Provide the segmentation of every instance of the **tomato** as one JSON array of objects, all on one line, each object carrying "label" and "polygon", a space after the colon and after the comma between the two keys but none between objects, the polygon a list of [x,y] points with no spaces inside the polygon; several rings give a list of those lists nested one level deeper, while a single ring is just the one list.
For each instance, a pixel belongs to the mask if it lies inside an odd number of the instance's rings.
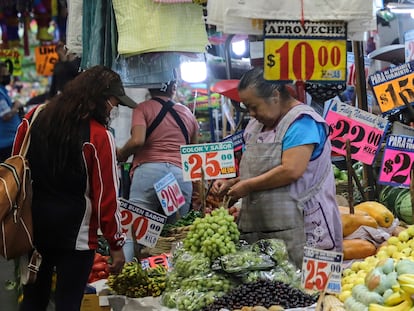
[{"label": "tomato", "polygon": [[105,271],[99,271],[97,274],[99,279],[104,279],[108,278],[109,274]]},{"label": "tomato", "polygon": [[94,263],[106,261],[104,257],[104,256],[99,253],[95,253],[94,259]]},{"label": "tomato", "polygon": [[94,263],[92,267],[92,271],[101,271],[105,270],[106,266],[107,268],[107,263],[105,262],[98,262]]}]

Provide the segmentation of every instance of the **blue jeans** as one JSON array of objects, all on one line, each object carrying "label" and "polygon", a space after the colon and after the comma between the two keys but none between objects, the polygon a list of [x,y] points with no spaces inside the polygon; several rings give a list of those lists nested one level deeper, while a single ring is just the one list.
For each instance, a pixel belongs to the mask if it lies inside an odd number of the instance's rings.
[{"label": "blue jeans", "polygon": [[[183,179],[183,174],[181,168],[172,164],[163,162],[159,162],[157,163],[145,163],[136,168],[132,176],[129,198],[130,201],[135,203],[140,207],[145,208],[163,215],[165,214],[162,208],[154,188],[154,184],[171,172],[175,177],[180,187],[182,193],[185,199],[185,203],[179,210],[180,217],[187,214],[190,208],[192,195],[192,181],[186,182]],[[126,261],[131,261],[134,256],[134,242],[128,238],[123,248]],[[177,219],[177,214],[172,214],[167,219],[167,223],[175,223]]]}]

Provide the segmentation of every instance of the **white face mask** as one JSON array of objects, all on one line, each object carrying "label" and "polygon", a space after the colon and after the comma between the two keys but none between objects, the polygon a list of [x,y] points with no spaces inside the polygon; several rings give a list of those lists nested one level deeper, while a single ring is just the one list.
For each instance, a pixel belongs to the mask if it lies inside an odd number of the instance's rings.
[{"label": "white face mask", "polygon": [[110,119],[111,121],[115,119],[119,116],[119,107],[117,106],[113,106],[111,102],[108,100],[107,99],[107,103],[112,107],[110,113]]}]

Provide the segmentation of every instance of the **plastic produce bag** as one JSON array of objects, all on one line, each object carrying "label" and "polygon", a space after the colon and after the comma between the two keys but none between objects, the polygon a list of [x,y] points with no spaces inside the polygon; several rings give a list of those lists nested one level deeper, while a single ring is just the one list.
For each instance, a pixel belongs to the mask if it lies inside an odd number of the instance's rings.
[{"label": "plastic produce bag", "polygon": [[258,252],[260,252],[268,255],[277,263],[283,262],[288,260],[288,254],[285,242],[283,240],[279,239],[263,239],[256,242],[252,245],[252,250]]},{"label": "plastic produce bag", "polygon": [[238,273],[247,271],[267,269],[271,268],[275,265],[274,261],[268,255],[261,253],[248,250],[242,250],[235,253],[228,254],[220,257],[219,259],[222,268],[225,272],[230,273]]}]

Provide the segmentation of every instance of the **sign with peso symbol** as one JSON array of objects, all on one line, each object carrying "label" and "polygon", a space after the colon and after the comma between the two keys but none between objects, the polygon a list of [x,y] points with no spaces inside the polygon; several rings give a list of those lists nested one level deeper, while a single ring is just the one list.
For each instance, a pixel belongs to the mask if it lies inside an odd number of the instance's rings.
[{"label": "sign with peso symbol", "polygon": [[308,247],[304,247],[304,257],[302,267],[302,285],[304,289],[323,291],[326,287],[326,292],[331,293],[340,293],[341,289],[342,267],[343,255],[342,253],[317,249]]},{"label": "sign with peso symbol", "polygon": [[169,216],[176,212],[179,208],[185,204],[185,199],[182,193],[178,183],[175,177],[172,173],[169,173],[161,179],[161,180],[154,184],[154,188],[157,194],[157,196],[166,215]]},{"label": "sign with peso symbol", "polygon": [[390,135],[386,142],[382,163],[379,174],[379,183],[393,186],[406,187],[410,186],[411,179],[410,174],[414,167],[414,136],[396,135]]},{"label": "sign with peso symbol", "polygon": [[347,57],[346,46],[347,30],[346,23],[342,21],[303,21],[271,20],[266,20],[264,26],[264,76],[265,80],[286,82],[293,81],[345,82],[346,78],[346,65]]},{"label": "sign with peso symbol", "polygon": [[203,144],[185,145],[180,147],[181,159],[183,167],[183,176],[185,181],[201,180],[204,171],[204,179],[207,180],[223,178],[231,178],[236,176],[236,171],[233,147],[233,143],[231,141]]},{"label": "sign with peso symbol", "polygon": [[121,222],[123,233],[126,233],[127,237],[137,241],[138,243],[151,248],[155,246],[160,235],[163,227],[167,220],[166,216],[157,213],[138,206],[133,202],[120,198],[121,216]]},{"label": "sign with peso symbol", "polygon": [[414,103],[414,61],[411,62],[396,66],[369,76],[368,81],[371,87],[378,105],[383,113],[397,110],[405,106],[406,103]]},{"label": "sign with peso symbol", "polygon": [[370,113],[342,102],[336,96],[330,103],[325,118],[330,130],[329,139],[330,137],[333,152],[346,156],[346,142],[349,138],[351,147],[351,158],[366,164],[371,165],[373,162],[389,125],[388,120],[379,116]]}]

